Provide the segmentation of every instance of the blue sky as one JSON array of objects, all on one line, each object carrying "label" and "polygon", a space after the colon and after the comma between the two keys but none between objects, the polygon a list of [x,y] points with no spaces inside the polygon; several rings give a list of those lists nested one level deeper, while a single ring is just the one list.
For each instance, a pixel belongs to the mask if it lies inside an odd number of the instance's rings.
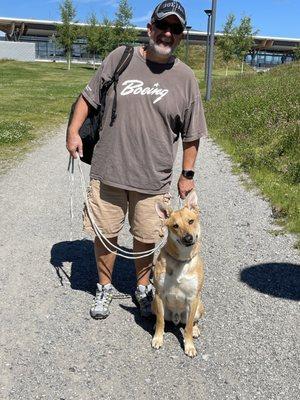
[{"label": "blue sky", "polygon": [[[244,16],[250,16],[255,30],[259,30],[259,35],[298,38],[300,38],[300,0],[217,0],[217,15],[216,28],[220,32],[228,14],[232,13],[236,16],[238,21]],[[54,0],[21,0],[17,1],[1,0],[0,17],[31,18],[37,19],[56,20],[60,20],[59,7],[60,1]],[[95,12],[100,21],[105,16],[113,19],[118,4],[118,0],[73,0],[77,13],[76,19],[84,23],[91,12]],[[181,2],[185,8],[187,13],[189,25],[194,29],[206,31],[207,20],[203,10],[211,7],[211,0],[182,0]],[[142,27],[146,25],[154,8],[159,2],[159,0],[128,0],[133,9],[133,23],[137,26]]]}]

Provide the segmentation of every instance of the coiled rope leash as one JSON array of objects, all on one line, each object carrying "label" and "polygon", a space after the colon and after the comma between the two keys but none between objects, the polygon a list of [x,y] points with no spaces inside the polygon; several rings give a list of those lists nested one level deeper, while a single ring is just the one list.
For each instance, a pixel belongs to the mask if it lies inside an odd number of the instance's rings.
[{"label": "coiled rope leash", "polygon": [[[86,184],[83,173],[80,158],[78,152],[77,155],[78,166],[80,174],[81,183],[85,206],[95,232],[100,241],[109,252],[127,259],[138,259],[147,257],[153,254],[165,244],[166,240],[165,237],[157,246],[150,250],[141,252],[130,252],[125,250],[110,242],[108,238],[107,239],[101,230],[96,224],[88,200],[86,188]],[[74,159],[70,154],[68,170],[71,176],[70,181],[70,188],[73,189],[74,187]],[[71,194],[70,207],[73,207],[73,199]],[[73,220],[73,212],[74,211],[70,210],[71,220]],[[109,245],[116,250],[113,250],[107,246]]]}]

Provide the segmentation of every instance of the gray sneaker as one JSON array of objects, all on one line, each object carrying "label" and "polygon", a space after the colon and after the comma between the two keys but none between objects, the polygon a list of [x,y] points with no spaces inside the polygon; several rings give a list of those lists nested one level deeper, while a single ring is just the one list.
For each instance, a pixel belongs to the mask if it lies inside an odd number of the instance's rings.
[{"label": "gray sneaker", "polygon": [[109,307],[113,297],[113,286],[110,284],[102,285],[98,283],[97,282],[97,286],[96,295],[94,299],[94,303],[90,310],[90,314],[92,318],[99,319],[105,319],[110,313]]},{"label": "gray sneaker", "polygon": [[138,285],[138,286],[135,292],[135,299],[139,308],[140,308],[140,312],[142,317],[148,317],[152,315],[151,307],[151,303],[153,300],[153,287],[151,283],[146,286],[142,285]]}]

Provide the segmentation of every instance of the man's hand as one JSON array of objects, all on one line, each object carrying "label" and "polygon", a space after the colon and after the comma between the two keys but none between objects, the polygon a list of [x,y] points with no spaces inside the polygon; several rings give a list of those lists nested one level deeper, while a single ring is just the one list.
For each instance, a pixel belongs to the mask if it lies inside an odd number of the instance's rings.
[{"label": "man's hand", "polygon": [[84,156],[83,155],[83,147],[81,138],[78,132],[70,132],[69,130],[67,137],[66,143],[66,147],[72,157],[76,159],[77,157],[76,151],[77,152],[78,152],[80,157]]},{"label": "man's hand", "polygon": [[83,155],[83,148],[82,141],[79,134],[79,130],[82,125],[87,117],[89,113],[89,108],[90,108],[89,104],[81,94],[76,104],[72,120],[67,132],[66,147],[70,154],[73,158],[77,158],[76,152],[78,152],[80,157],[84,156]]},{"label": "man's hand", "polygon": [[178,192],[181,199],[185,199],[189,193],[190,192],[195,188],[195,183],[193,179],[188,179],[181,175],[178,181]]}]

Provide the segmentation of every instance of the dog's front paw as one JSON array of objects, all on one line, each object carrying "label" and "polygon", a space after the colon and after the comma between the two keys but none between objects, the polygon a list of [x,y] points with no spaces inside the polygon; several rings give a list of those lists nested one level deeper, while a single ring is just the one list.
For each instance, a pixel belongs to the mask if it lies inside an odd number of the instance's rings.
[{"label": "dog's front paw", "polygon": [[154,336],[151,343],[153,348],[158,349],[161,347],[162,347],[163,343],[163,336],[154,335]]},{"label": "dog's front paw", "polygon": [[196,356],[197,356],[197,351],[193,343],[186,343],[184,347],[185,354],[190,357],[192,358]]},{"label": "dog's front paw", "polygon": [[200,335],[200,331],[198,326],[196,325],[193,326],[193,330],[192,332],[193,338],[198,338]]}]

